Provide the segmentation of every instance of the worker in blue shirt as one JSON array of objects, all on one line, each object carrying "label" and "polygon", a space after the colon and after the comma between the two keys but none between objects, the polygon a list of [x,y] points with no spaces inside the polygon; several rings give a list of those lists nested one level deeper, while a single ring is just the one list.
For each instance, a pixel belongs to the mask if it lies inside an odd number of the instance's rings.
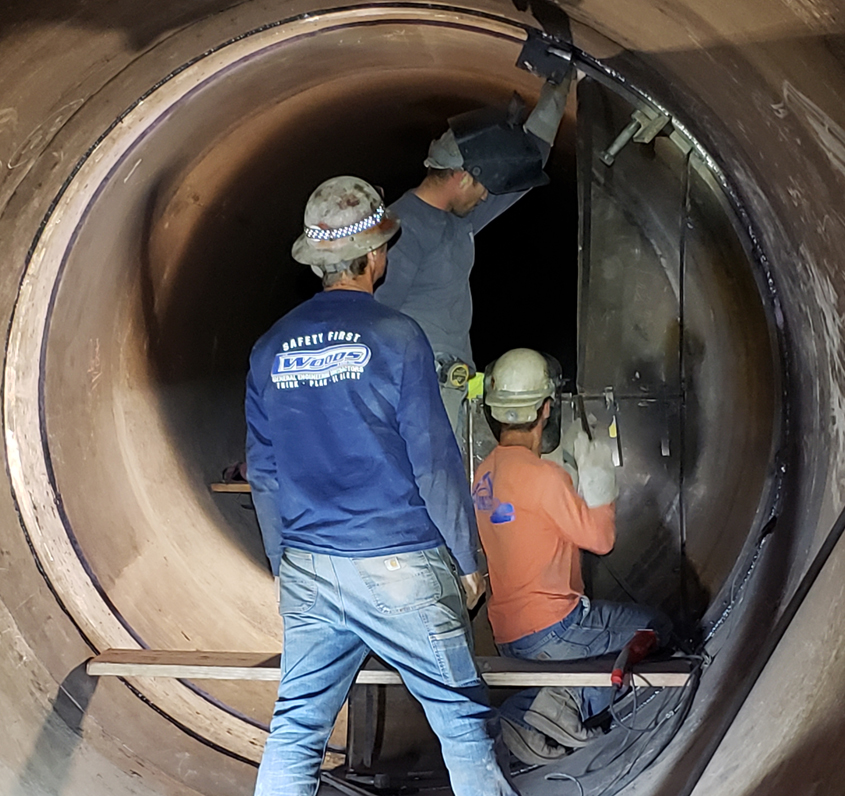
[{"label": "worker in blue shirt", "polygon": [[397,669],[439,737],[455,796],[514,796],[494,754],[495,716],[474,662],[472,636],[460,583],[473,603],[484,589],[476,561],[477,529],[460,455],[440,398],[431,347],[416,321],[373,300],[373,285],[385,272],[387,241],[398,231],[399,221],[369,184],[355,177],[338,177],[321,184],[307,201],[304,232],[293,245],[293,258],[312,267],[323,279],[323,291],[285,315],[256,344],[251,354],[246,399],[248,477],[270,565],[280,579],[280,607],[284,628],[279,694],[256,783],[256,796],[314,796],[319,783],[319,769],[333,724],[358,670],[370,650]]}]

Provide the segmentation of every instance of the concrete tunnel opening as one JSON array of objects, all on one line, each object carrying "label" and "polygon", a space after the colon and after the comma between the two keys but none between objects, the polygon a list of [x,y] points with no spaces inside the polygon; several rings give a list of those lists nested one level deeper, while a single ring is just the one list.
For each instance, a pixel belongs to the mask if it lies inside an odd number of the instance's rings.
[{"label": "concrete tunnel opening", "polygon": [[[61,533],[68,534],[90,591],[65,582],[72,611],[86,612],[85,593],[105,604],[96,624],[103,647],[122,636],[152,648],[272,650],[278,645],[272,589],[252,514],[244,498],[211,497],[207,488],[224,465],[241,457],[243,380],[249,346],[275,319],[317,289],[316,279],[287,256],[305,199],[313,186],[330,174],[355,172],[384,187],[389,200],[420,180],[420,155],[450,114],[485,103],[503,104],[515,88],[533,101],[540,82],[513,68],[514,46],[501,47],[500,33],[418,25],[412,46],[394,44],[376,27],[362,31],[344,26],[263,50],[215,74],[132,137],[106,177],[93,188],[63,254],[46,309],[39,392],[49,478],[61,499]],[[779,427],[777,352],[767,305],[747,242],[708,166],[689,172],[696,239],[688,243],[690,264],[684,300],[670,266],[680,247],[677,189],[678,147],[667,138],[647,150],[652,169],[670,174],[666,190],[638,180],[640,162],[625,177],[621,168],[597,185],[605,225],[628,225],[617,245],[648,250],[638,262],[666,297],[684,301],[696,373],[690,389],[696,416],[681,414],[674,390],[657,388],[679,378],[653,358],[652,380],[630,397],[631,454],[620,531],[630,527],[610,570],[597,568],[594,586],[604,598],[635,597],[662,604],[689,626],[724,609],[724,590],[744,572],[752,531],[768,510],[771,452]],[[526,198],[480,237],[473,287],[477,306],[474,341],[479,367],[508,347],[525,344],[555,353],[573,373],[577,230],[575,113],[572,108],[549,168],[554,184]],[[201,684],[200,708],[260,731],[272,707],[274,685],[220,681]],[[522,285],[521,322],[499,325],[501,293],[515,267]],[[666,363],[683,350],[676,327],[638,328],[651,352],[663,345]],[[678,442],[687,438],[686,506],[678,506]],[[350,28],[366,42],[367,63],[343,52]],[[633,296],[635,322],[654,311],[654,292]],[[166,711],[179,683],[158,689],[152,700]],[[257,733],[229,747],[254,759]],[[309,63],[308,79],[283,67],[293,61]],[[726,498],[724,487],[741,469],[740,487]],[[550,233],[513,238],[532,223]],[[621,266],[602,254],[596,265],[606,270]],[[624,378],[642,380],[640,361]],[[724,436],[741,440],[738,448],[726,450]],[[532,301],[543,299],[543,309],[531,316]]]}]

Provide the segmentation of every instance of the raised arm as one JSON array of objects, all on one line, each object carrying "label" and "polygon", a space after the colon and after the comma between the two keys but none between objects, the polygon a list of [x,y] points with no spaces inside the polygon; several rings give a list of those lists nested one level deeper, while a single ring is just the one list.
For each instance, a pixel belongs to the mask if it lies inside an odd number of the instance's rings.
[{"label": "raised arm", "polygon": [[477,571],[478,532],[473,507],[460,453],[441,400],[435,374],[433,353],[421,330],[414,337],[406,349],[397,417],[400,433],[405,442],[417,486],[431,518],[456,562],[461,576]]},{"label": "raised arm", "polygon": [[[543,86],[537,103],[523,126],[525,132],[532,134],[548,146],[549,150],[553,146],[559,126],[564,114],[569,92],[575,72],[574,68],[570,68],[566,76],[561,83],[557,85],[547,81]],[[548,150],[546,151],[544,164],[548,157]]]},{"label": "raised arm", "polygon": [[574,490],[570,476],[561,468],[555,468],[546,474],[547,482],[544,486],[544,507],[552,521],[560,526],[565,537],[579,548],[600,555],[609,554],[615,543],[615,507],[613,502],[591,508],[581,496]]}]

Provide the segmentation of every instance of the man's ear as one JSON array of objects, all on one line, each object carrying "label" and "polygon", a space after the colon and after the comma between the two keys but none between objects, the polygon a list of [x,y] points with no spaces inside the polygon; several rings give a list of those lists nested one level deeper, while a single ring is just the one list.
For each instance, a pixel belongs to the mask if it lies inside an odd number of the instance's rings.
[{"label": "man's ear", "polygon": [[550,398],[547,398],[544,402],[542,412],[542,416],[543,420],[547,420],[550,416],[551,412],[551,404],[552,402]]}]

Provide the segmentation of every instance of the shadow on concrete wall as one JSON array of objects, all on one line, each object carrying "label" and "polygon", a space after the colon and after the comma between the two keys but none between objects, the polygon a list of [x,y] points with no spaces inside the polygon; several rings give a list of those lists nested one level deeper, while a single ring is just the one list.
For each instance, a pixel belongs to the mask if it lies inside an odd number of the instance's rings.
[{"label": "shadow on concrete wall", "polygon": [[26,762],[20,772],[18,781],[8,796],[32,796],[43,793],[60,794],[72,768],[75,754],[83,739],[82,723],[99,680],[86,674],[84,661],[73,669],[59,686],[51,711],[46,718]]}]

